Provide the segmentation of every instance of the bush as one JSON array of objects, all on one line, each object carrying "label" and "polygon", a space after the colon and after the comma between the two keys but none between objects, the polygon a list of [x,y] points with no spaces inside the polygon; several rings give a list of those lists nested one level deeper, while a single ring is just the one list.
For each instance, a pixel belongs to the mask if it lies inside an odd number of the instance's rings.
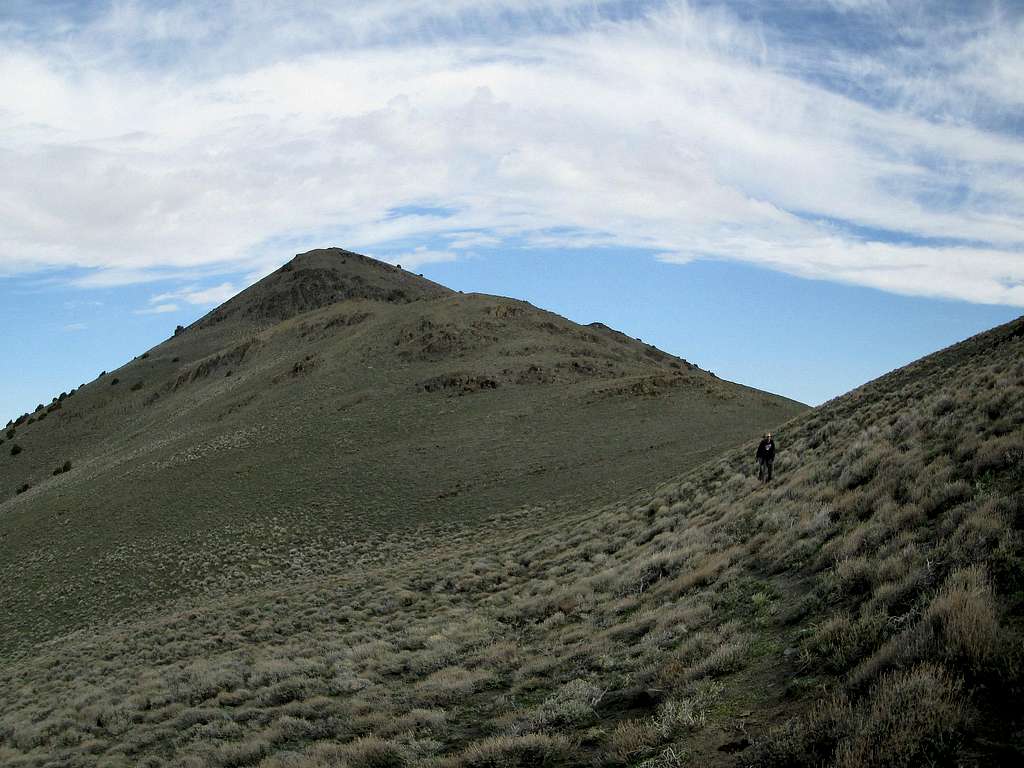
[{"label": "bush", "polygon": [[115,385],[117,385],[119,382],[119,378],[115,377],[110,382],[112,386]]},{"label": "bush", "polygon": [[340,746],[336,751],[341,760],[341,764],[353,768],[403,768],[410,764],[409,754],[405,748],[398,744],[373,737],[364,737]]},{"label": "bush", "polygon": [[28,482],[16,488],[16,494],[21,494],[25,492],[31,488],[31,486]]},{"label": "bush", "polygon": [[757,743],[746,764],[752,768],[815,768],[831,764],[831,758],[853,715],[852,707],[845,695],[840,694],[828,699],[820,700],[805,718],[792,720],[770,732],[766,737]]},{"label": "bush", "polygon": [[946,581],[940,593],[927,608],[924,617],[925,624],[934,635],[937,646],[935,650],[960,668],[976,671],[983,669],[994,657],[998,649],[1000,634],[998,611],[992,589],[983,570],[975,565],[953,573]]},{"label": "bush", "polygon": [[884,677],[874,689],[854,719],[853,733],[838,746],[835,764],[838,768],[863,768],[867,766],[890,766],[894,768],[953,763],[960,729],[965,719],[964,702],[961,692],[962,684],[940,667],[924,665],[906,673],[897,673]]},{"label": "bush", "polygon": [[10,456],[16,456],[22,452],[23,450],[21,446],[17,444],[13,444],[10,450]]},{"label": "bush", "polygon": [[130,391],[137,391],[141,390],[143,386],[143,382],[140,381],[135,383],[130,387]]},{"label": "bush", "polygon": [[1014,468],[1020,469],[1024,467],[1024,439],[1018,435],[1010,435],[989,440],[980,446],[975,456],[972,466],[973,473],[976,479],[989,473],[1001,473]]},{"label": "bush", "polygon": [[601,687],[582,679],[576,679],[567,683],[547,698],[533,715],[531,725],[533,729],[544,729],[577,726],[597,718],[595,708],[603,693]]},{"label": "bush", "polygon": [[65,461],[62,465],[55,468],[52,474],[55,476],[64,473],[68,472],[72,467],[72,463],[69,461]]},{"label": "bush", "polygon": [[474,743],[461,756],[457,764],[461,768],[531,768],[535,766],[560,765],[569,755],[569,747],[565,739],[557,736],[553,737],[540,734],[532,734],[520,736],[501,736],[493,737]]}]

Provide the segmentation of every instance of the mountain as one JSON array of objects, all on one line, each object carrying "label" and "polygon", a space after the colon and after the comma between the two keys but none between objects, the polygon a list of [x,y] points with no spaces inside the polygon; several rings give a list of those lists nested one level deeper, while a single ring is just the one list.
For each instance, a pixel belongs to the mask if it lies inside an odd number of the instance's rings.
[{"label": "mountain", "polygon": [[[752,441],[617,501],[565,510],[556,518],[531,508],[496,513],[475,526],[405,529],[375,540],[326,543],[312,538],[292,550],[293,578],[271,583],[259,569],[238,568],[227,590],[162,606],[150,615],[49,641],[0,667],[0,761],[9,766],[257,765],[261,768],[567,766],[1003,766],[1021,765],[1024,624],[1024,327],[1024,318],[916,362],[784,424],[777,432],[776,479],[764,487],[751,474]],[[244,563],[260,556],[267,541],[223,538],[216,552],[225,562]]]},{"label": "mountain", "polygon": [[495,513],[543,507],[546,518],[612,498],[682,470],[805,411],[799,403],[718,379],[694,365],[597,323],[585,327],[515,299],[456,292],[396,267],[339,248],[306,252],[143,355],[15,421],[0,436],[0,649],[14,651],[74,629],[164,606],[176,598],[206,595],[254,572],[270,582],[324,567],[323,558],[302,556],[313,543],[324,551],[447,526],[473,526]]}]

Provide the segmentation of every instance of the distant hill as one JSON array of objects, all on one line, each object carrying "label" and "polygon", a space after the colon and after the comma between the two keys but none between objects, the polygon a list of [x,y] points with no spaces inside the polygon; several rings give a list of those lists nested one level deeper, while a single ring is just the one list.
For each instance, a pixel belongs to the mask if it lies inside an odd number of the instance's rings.
[{"label": "distant hill", "polygon": [[[373,540],[329,541],[313,536],[288,551],[292,579],[274,581],[257,565],[274,559],[272,541],[259,526],[216,540],[216,555],[235,569],[221,589],[200,600],[182,599],[141,619],[45,642],[0,667],[0,763],[6,766],[187,766],[484,768],[498,766],[745,766],[749,767],[1020,766],[1024,757],[1024,546],[1024,323],[1024,318],[916,362],[784,424],[779,430],[775,480],[763,487],[751,473],[752,440],[644,491],[550,516],[545,509],[525,508],[493,515],[477,524],[414,530],[406,526]],[[556,368],[565,384],[510,384],[500,369],[466,369],[496,378],[499,392],[553,385],[563,408],[608,401],[596,393],[618,390],[646,364],[643,346],[587,346],[606,353],[623,378],[594,379]],[[521,305],[483,297],[444,299],[473,303],[480,321],[495,317],[488,307],[521,308],[528,319],[550,317]],[[421,396],[445,412],[481,399],[432,393]],[[392,355],[421,354],[424,342],[391,332]],[[531,346],[586,330],[552,319],[560,333],[536,332]],[[487,446],[482,441],[460,455],[470,464]],[[295,318],[309,329],[336,315]],[[635,394],[616,394],[625,403],[658,402]],[[118,551],[138,565],[140,551],[128,545]],[[707,376],[679,364],[682,377]]]},{"label": "distant hill", "polygon": [[[339,248],[304,253],[160,345],[12,424],[0,438],[0,648],[26,647],[36,640],[232,583],[239,572],[286,575],[295,567],[291,553],[316,542],[325,547],[407,533],[423,526],[473,523],[497,512],[542,505],[549,514],[615,497],[689,467],[806,410],[796,402],[724,381],[688,362],[596,323],[585,327],[515,299],[456,292],[401,269]],[[241,540],[255,546],[255,555],[239,560],[222,555]]]}]

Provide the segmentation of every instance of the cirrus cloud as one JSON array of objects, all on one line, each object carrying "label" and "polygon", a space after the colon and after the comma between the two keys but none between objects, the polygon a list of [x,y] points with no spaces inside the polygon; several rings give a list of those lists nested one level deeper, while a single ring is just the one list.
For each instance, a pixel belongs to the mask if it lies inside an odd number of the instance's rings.
[{"label": "cirrus cloud", "polygon": [[[118,3],[52,37],[25,23],[0,28],[0,271],[7,273],[78,266],[93,270],[80,284],[140,281],[157,270],[266,271],[269,243],[330,237],[343,247],[397,253],[402,264],[452,258],[461,248],[510,242],[573,248],[619,246],[646,248],[663,260],[734,259],[817,279],[837,280],[902,293],[1024,306],[1024,143],[1020,134],[1024,61],[1014,43],[1024,32],[1024,19],[999,10],[912,27],[885,47],[790,37],[785,24],[744,16],[738,8],[670,2],[638,3],[629,14],[611,2],[499,0],[437,4],[383,2],[334,6],[263,4],[254,12],[235,8],[201,11],[188,4]],[[805,3],[881,34],[898,15],[923,17],[923,3]],[[229,285],[156,296],[154,303],[215,303],[237,289]],[[439,237],[451,250],[409,247]]]}]

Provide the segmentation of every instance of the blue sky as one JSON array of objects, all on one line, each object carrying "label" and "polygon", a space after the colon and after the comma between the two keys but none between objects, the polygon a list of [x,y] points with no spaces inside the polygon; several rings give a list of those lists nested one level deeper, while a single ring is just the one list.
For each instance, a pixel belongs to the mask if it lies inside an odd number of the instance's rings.
[{"label": "blue sky", "polygon": [[916,357],[1021,314],[1024,298],[1024,12],[1021,2],[898,2],[894,0],[680,1],[522,0],[380,0],[374,3],[27,2],[7,0],[0,9],[0,351],[13,374],[0,380],[0,414],[15,415],[140,353],[305,248],[335,244],[409,266],[455,288],[519,296],[583,322],[601,320],[730,378],[816,404]]}]

